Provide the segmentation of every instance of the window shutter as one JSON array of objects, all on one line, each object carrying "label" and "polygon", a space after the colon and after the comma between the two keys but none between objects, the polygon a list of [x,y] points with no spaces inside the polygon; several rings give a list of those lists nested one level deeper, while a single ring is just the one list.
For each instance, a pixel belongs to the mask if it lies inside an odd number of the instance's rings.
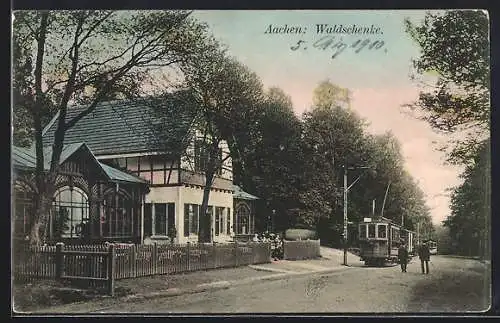
[{"label": "window shutter", "polygon": [[194,234],[198,234],[199,226],[199,214],[200,206],[196,205],[193,205],[193,211],[192,226],[193,228],[192,233]]}]

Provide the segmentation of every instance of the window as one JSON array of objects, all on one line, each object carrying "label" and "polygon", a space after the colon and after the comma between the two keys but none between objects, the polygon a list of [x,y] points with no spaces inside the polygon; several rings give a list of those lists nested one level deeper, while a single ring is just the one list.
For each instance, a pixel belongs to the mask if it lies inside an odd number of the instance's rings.
[{"label": "window", "polygon": [[249,207],[245,204],[243,203],[238,206],[236,213],[236,230],[235,230],[237,234],[247,234],[249,233],[250,211]]},{"label": "window", "polygon": [[398,246],[400,235],[399,229],[395,227],[391,227],[391,242],[392,248],[397,248]]},{"label": "window", "polygon": [[31,222],[33,207],[33,203],[34,195],[28,187],[21,186],[16,183],[15,192],[15,203],[14,234],[20,236],[24,237],[30,233],[31,226]]},{"label": "window", "polygon": [[376,235],[375,230],[375,224],[369,224],[368,227],[368,238],[375,238]]},{"label": "window", "polygon": [[144,208],[144,236],[151,236],[153,231],[152,230],[152,207],[151,203],[145,203]]},{"label": "window", "polygon": [[144,209],[144,236],[169,236],[169,229],[175,226],[175,203],[146,203]]},{"label": "window", "polygon": [[359,238],[362,239],[366,239],[367,235],[367,225],[365,224],[361,224],[359,227]]},{"label": "window", "polygon": [[218,236],[219,234],[221,220],[220,218],[220,214],[216,211],[219,209],[216,209],[215,220],[215,236]]},{"label": "window", "polygon": [[229,208],[227,208],[226,231],[227,235],[230,235],[231,233],[231,216],[230,218],[231,213],[231,209]]},{"label": "window", "polygon": [[384,224],[379,224],[378,227],[378,238],[383,238],[383,239],[387,238],[387,226]]},{"label": "window", "polygon": [[215,207],[215,235],[217,236],[220,234],[224,234],[225,231],[224,228],[226,224],[226,222],[224,218],[224,208],[222,207]]},{"label": "window", "polygon": [[399,231],[398,229],[393,227],[391,231],[392,231],[391,236],[391,237],[393,241],[398,240],[399,240]]},{"label": "window", "polygon": [[199,205],[191,204],[185,204],[184,223],[184,236],[186,237],[190,235],[191,234],[198,234],[198,230],[199,220],[198,218],[200,206]]},{"label": "window", "polygon": [[[104,194],[103,205],[104,211],[101,218],[101,227],[102,237],[131,237],[140,232],[140,204],[133,201],[126,191],[120,190],[118,192],[114,189],[110,189]],[[145,206],[145,212],[148,212],[147,208]]]},{"label": "window", "polygon": [[154,219],[155,223],[155,232],[154,230],[155,235],[167,235],[167,205],[165,204],[155,204],[155,215]]},{"label": "window", "polygon": [[87,196],[80,188],[65,186],[56,191],[53,204],[54,212],[51,221],[51,236],[55,238],[78,238],[88,234],[89,214],[89,208]]}]

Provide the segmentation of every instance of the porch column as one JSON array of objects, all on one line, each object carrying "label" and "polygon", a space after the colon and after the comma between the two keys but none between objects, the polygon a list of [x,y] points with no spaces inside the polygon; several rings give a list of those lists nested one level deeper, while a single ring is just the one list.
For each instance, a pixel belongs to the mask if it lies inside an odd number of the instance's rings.
[{"label": "porch column", "polygon": [[95,196],[92,195],[93,191],[92,189],[94,181],[90,179],[88,181],[88,205],[89,203],[88,211],[89,213],[88,218],[88,229],[89,237],[91,240],[95,238],[94,235],[94,231],[95,222],[97,217],[95,213],[97,212],[98,213],[97,209],[95,206]]},{"label": "porch column", "polygon": [[141,191],[141,199],[140,197],[141,202],[140,219],[140,243],[142,244],[144,240],[144,210],[145,198],[144,193],[143,195]]},{"label": "porch column", "polygon": [[252,227],[252,232],[249,233],[255,233],[255,208],[253,203],[250,203],[250,212]]},{"label": "porch column", "polygon": [[154,236],[156,235],[155,228],[156,230],[155,223],[155,204],[152,200],[151,205],[151,217],[152,231],[151,229],[152,236]]},{"label": "porch column", "polygon": [[99,183],[98,186],[98,199],[99,203],[98,206],[99,226],[99,237],[102,238],[103,236],[103,229],[102,220],[105,216],[104,203],[103,194],[103,190],[102,183]]}]

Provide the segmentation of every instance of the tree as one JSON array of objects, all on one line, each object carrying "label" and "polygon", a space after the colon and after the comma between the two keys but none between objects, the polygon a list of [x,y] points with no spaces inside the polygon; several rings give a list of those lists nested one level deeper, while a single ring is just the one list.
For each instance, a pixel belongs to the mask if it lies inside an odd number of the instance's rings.
[{"label": "tree", "polygon": [[239,180],[243,185],[245,189],[261,197],[257,209],[256,225],[265,230],[268,218],[274,210],[274,229],[280,231],[289,228],[294,221],[299,193],[303,158],[301,150],[301,123],[298,117],[294,114],[292,102],[289,96],[279,88],[273,87],[265,91],[263,99],[255,111],[256,118],[252,120],[246,120],[245,136],[237,134],[236,139],[241,149],[244,169],[238,169],[235,173],[235,180]]},{"label": "tree", "polygon": [[483,140],[489,136],[490,116],[489,27],[488,15],[485,11],[477,10],[449,10],[442,14],[427,13],[422,25],[415,25],[409,19],[405,20],[406,30],[421,49],[421,55],[413,63],[417,74],[421,76],[435,76],[435,82],[430,88],[420,93],[418,100],[407,106],[424,112],[423,119],[427,121],[436,129],[447,132],[464,131],[470,133],[465,139],[454,141],[449,156],[449,161],[456,163],[465,163],[473,157],[470,153]]},{"label": "tree", "polygon": [[[198,132],[198,139],[203,150],[205,180],[203,198],[200,211],[199,242],[210,242],[209,222],[210,218],[207,211],[209,196],[216,171],[225,161],[233,156],[239,157],[240,151],[235,138],[241,131],[241,126],[245,123],[254,119],[253,111],[260,101],[262,96],[262,84],[257,75],[235,59],[227,55],[225,50],[212,37],[208,37],[204,42],[209,45],[209,49],[204,48],[196,53],[193,64],[183,66],[182,70],[185,78],[185,86],[193,91],[195,103],[198,109],[198,116],[195,128]],[[229,152],[225,157],[221,157],[220,149],[224,141],[228,144]]]},{"label": "tree", "polygon": [[427,14],[422,24],[415,25],[406,19],[406,30],[421,48],[421,56],[413,62],[418,75],[433,73],[436,79],[434,86],[426,92],[421,92],[418,100],[408,106],[425,112],[424,118],[436,129],[451,133],[458,132],[465,132],[465,138],[451,141],[452,146],[448,156],[448,161],[466,166],[466,171],[461,175],[465,182],[453,190],[451,202],[451,214],[443,224],[448,228],[457,251],[461,253],[474,253],[487,254],[486,248],[489,234],[485,224],[489,223],[489,201],[487,197],[492,193],[489,181],[489,165],[490,89],[489,24],[487,12],[479,10],[450,10],[440,14]]},{"label": "tree", "polygon": [[[335,240],[333,236],[338,237],[342,231],[343,222],[342,211],[343,205],[342,198],[342,190],[343,166],[365,166],[366,158],[365,122],[349,106],[349,91],[338,86],[327,80],[320,83],[314,92],[313,99],[314,105],[312,109],[303,114],[303,153],[306,157],[302,179],[302,186],[300,199],[302,208],[300,221],[318,229],[322,240]],[[349,214],[357,208],[357,204],[349,204]]]},{"label": "tree", "polygon": [[[37,191],[35,205],[34,224],[31,231],[31,244],[38,244],[44,240],[46,232],[45,228],[50,212],[55,181],[58,173],[60,157],[66,131],[72,127],[81,119],[93,111],[100,101],[119,96],[134,96],[141,92],[146,79],[153,76],[156,70],[188,63],[191,54],[203,34],[204,27],[189,17],[190,12],[180,11],[138,11],[134,12],[98,10],[99,11],[20,11],[14,13],[13,36],[14,50],[14,113],[19,115],[16,109],[25,109],[33,126],[36,154],[36,169],[35,174]],[[42,138],[42,128],[45,117],[55,110],[59,110],[59,116],[56,127],[49,170],[45,171]],[[69,121],[66,116],[67,109],[73,103],[86,104],[87,108]]]},{"label": "tree", "polygon": [[487,257],[489,253],[490,221],[491,212],[490,199],[490,179],[491,173],[489,141],[487,140],[482,143],[479,149],[476,153],[473,163],[467,166],[461,177],[465,180],[462,184],[453,189],[451,199],[451,214],[444,222],[444,226],[449,228],[451,238],[454,243],[455,251],[463,255]]},{"label": "tree", "polygon": [[351,94],[349,90],[332,83],[328,78],[318,84],[313,93],[313,106],[317,108],[334,107],[340,106],[341,107],[349,106],[351,99]]}]

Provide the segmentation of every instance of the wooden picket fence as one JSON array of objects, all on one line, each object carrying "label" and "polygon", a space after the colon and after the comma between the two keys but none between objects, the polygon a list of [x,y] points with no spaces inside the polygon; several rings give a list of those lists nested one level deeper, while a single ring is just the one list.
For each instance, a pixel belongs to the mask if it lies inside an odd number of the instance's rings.
[{"label": "wooden picket fence", "polygon": [[289,241],[283,240],[283,258],[287,260],[313,259],[321,256],[320,249],[320,239],[316,240],[305,240]]},{"label": "wooden picket fence", "polygon": [[228,267],[235,267],[270,262],[271,256],[271,243],[235,243],[226,244],[202,244],[136,245],[120,244],[98,245],[65,245],[59,242],[56,246],[28,247],[15,255],[13,265],[14,278],[23,281],[31,281],[39,279],[53,279],[68,280],[83,287],[105,288],[109,294],[114,295],[114,280],[164,274],[170,274]]}]

